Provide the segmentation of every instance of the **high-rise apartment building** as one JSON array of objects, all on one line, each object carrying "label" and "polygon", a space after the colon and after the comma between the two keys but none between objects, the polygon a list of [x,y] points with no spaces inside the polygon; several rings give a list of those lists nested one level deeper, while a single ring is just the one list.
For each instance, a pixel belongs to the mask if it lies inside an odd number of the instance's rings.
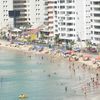
[{"label": "high-rise apartment building", "polygon": [[30,27],[30,25],[34,26],[38,26],[44,24],[45,14],[45,4],[46,0],[13,0],[13,6],[14,10],[19,10],[20,11],[20,15],[16,20],[16,25],[19,26],[25,26],[29,25]]},{"label": "high-rise apartment building", "polygon": [[90,40],[90,0],[76,0],[75,5],[76,5],[75,8],[76,15],[75,16],[75,23],[76,33],[78,37],[81,41],[84,40]]},{"label": "high-rise apartment building", "polygon": [[95,44],[100,44],[100,0],[91,0],[91,42]]},{"label": "high-rise apartment building", "polygon": [[0,0],[0,29],[3,29],[8,28],[13,26],[13,19],[11,18],[9,18],[9,10],[13,10],[13,0]]},{"label": "high-rise apartment building", "polygon": [[47,11],[46,6],[47,6],[46,4],[47,0],[1,0],[0,3],[0,28],[6,27],[10,26],[8,27],[13,27],[14,22],[13,18],[10,18],[9,15],[9,11],[12,10],[16,10],[20,11],[20,16],[18,17],[16,17],[15,24],[17,25],[15,25],[16,27],[25,26],[25,27],[32,26],[36,27],[40,26],[44,24],[47,17],[46,13]]},{"label": "high-rise apartment building", "polygon": [[21,26],[28,26],[32,25],[32,26],[36,27],[40,26],[44,24],[48,27],[48,32],[49,32],[51,36],[55,36],[55,34],[59,34],[60,39],[75,40],[75,41],[79,39],[80,40],[89,40],[93,43],[97,44],[100,43],[100,19],[99,21],[100,13],[100,9],[99,4],[100,6],[100,1],[98,0],[1,0],[0,3],[0,29],[6,28],[13,27],[13,18],[10,18],[8,13],[10,9],[11,10],[19,10],[20,12],[20,16],[16,18],[16,26],[20,27]]},{"label": "high-rise apartment building", "polygon": [[55,19],[54,24],[55,24],[54,27],[54,32],[55,34],[59,34],[60,39],[62,39],[75,40],[77,35],[76,36],[75,27],[75,1],[73,0],[56,0],[55,5],[55,16],[54,21]]},{"label": "high-rise apartment building", "polygon": [[53,8],[52,6],[50,10],[54,13],[52,14],[53,16],[53,22],[51,23],[53,27],[52,30],[53,28],[53,33],[55,34],[59,34],[59,38],[61,39],[68,40],[83,40],[90,39],[90,0],[54,0],[54,2],[52,2]]},{"label": "high-rise apartment building", "polygon": [[27,18],[28,13],[28,9],[27,8],[28,4],[27,0],[13,0],[13,9],[16,10],[20,11],[20,16],[16,18],[16,23],[15,21],[16,26],[24,25],[28,23],[28,16]]},{"label": "high-rise apartment building", "polygon": [[84,26],[85,30],[84,28],[85,32],[84,30],[85,36],[85,40],[87,40],[91,41],[91,10],[90,5],[91,7],[90,0],[85,0],[85,1],[84,5],[85,3],[84,10],[84,20],[85,18],[84,24],[85,22]]},{"label": "high-rise apartment building", "polygon": [[54,11],[55,7],[54,9],[54,2],[57,0],[48,0],[48,10],[47,8],[48,14],[48,29],[50,33],[50,36],[54,36],[54,17],[55,19]]},{"label": "high-rise apartment building", "polygon": [[48,28],[48,0],[45,0],[44,7],[44,12],[45,10],[44,17],[44,23]]}]

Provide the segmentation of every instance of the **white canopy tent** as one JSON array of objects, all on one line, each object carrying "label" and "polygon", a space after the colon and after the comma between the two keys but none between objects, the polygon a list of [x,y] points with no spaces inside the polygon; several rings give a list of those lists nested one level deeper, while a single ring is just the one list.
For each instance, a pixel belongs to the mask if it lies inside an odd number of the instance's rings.
[{"label": "white canopy tent", "polygon": [[23,31],[17,28],[15,28],[10,31],[15,32],[21,32]]}]

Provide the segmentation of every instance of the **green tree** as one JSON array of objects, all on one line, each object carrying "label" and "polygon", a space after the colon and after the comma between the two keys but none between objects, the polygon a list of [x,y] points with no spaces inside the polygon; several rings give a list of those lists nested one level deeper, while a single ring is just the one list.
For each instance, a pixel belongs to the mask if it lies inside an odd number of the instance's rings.
[{"label": "green tree", "polygon": [[28,37],[27,40],[29,43],[32,42],[31,39],[31,37]]},{"label": "green tree", "polygon": [[87,40],[86,42],[86,46],[89,48],[93,46],[92,45],[91,41]]},{"label": "green tree", "polygon": [[98,44],[96,50],[97,48],[97,50],[100,54],[100,44]]},{"label": "green tree", "polygon": [[76,44],[74,40],[70,40],[68,43],[69,45],[69,49],[73,49],[71,48]]},{"label": "green tree", "polygon": [[58,43],[60,39],[59,38],[59,34],[56,34],[54,39],[56,44],[57,43]]},{"label": "green tree", "polygon": [[42,32],[41,31],[40,38],[42,41],[43,41],[45,37],[44,33]]}]

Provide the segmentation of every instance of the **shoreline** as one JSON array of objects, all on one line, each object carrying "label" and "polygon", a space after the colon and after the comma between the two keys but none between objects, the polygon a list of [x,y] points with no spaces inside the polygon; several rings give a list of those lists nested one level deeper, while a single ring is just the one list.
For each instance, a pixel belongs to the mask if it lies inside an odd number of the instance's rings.
[{"label": "shoreline", "polygon": [[84,64],[91,69],[99,73],[100,73],[100,71],[96,70],[97,69],[97,65],[92,63],[90,62],[92,61],[85,61],[81,60],[77,61],[72,62],[74,61],[70,62],[67,57],[66,59],[61,53],[57,53],[51,52],[51,50],[49,48],[45,47],[43,51],[40,52],[35,50],[31,50],[29,49],[33,46],[31,45],[22,45],[24,46],[21,45],[17,46],[14,44],[10,44],[10,42],[6,41],[0,40],[0,46],[1,48],[5,48],[10,50],[23,51],[21,52],[26,53],[31,56],[36,55],[43,55],[47,56],[51,58],[54,58],[59,61],[60,59],[64,59],[68,62],[77,64],[76,63],[80,64],[78,63],[83,64]]},{"label": "shoreline", "polygon": [[[58,75],[56,76],[61,78],[62,79],[56,84],[63,86],[65,92],[67,92],[66,88],[67,86],[70,90],[70,85],[67,85],[66,87],[67,78],[71,80],[77,81],[76,82],[76,83],[72,81],[73,84],[71,85],[73,89],[71,91],[75,90],[75,95],[79,94],[78,89],[77,91],[77,86],[78,88],[81,93],[81,95],[86,97],[86,96],[90,98],[90,96],[91,92],[95,92],[96,88],[98,92],[98,89],[95,87],[99,87],[100,81],[100,73],[98,73],[98,78],[97,76],[97,72],[93,66],[91,66],[92,64],[87,62],[90,62],[88,61],[80,61],[82,60],[76,61],[69,61],[69,59],[63,56],[62,53],[56,53],[49,50],[51,49],[47,48],[44,48],[46,49],[42,52],[38,52],[35,50],[36,51],[29,50],[29,47],[31,46],[22,46],[18,47],[14,47],[13,48],[14,44],[9,44],[11,43],[7,42],[1,45],[0,46],[1,49],[4,48],[3,50],[6,51],[4,50],[14,51],[14,53],[22,53],[24,58],[25,56],[29,58],[29,59],[27,60],[32,61],[34,60],[30,57],[33,57],[35,60],[35,57],[39,57],[39,58],[41,61],[36,64],[41,64],[42,64],[43,60],[47,59],[49,61],[50,67],[48,68],[44,67],[46,68],[39,67],[42,69],[40,71],[46,75],[46,77],[51,78],[53,76]],[[34,69],[31,70],[29,70],[29,74],[30,72],[32,73],[28,75],[32,75]],[[62,76],[64,75],[66,76],[64,77],[59,77]],[[48,51],[48,53],[44,53],[46,52]],[[63,78],[64,80],[63,82],[62,80]],[[37,67],[39,65],[35,66]],[[65,77],[67,76],[68,74],[68,77]],[[77,55],[79,54],[78,52]],[[63,65],[61,64],[64,63]],[[8,51],[7,53],[9,53]],[[52,65],[53,63],[53,67]],[[88,77],[88,81],[87,79]],[[74,85],[75,84],[77,85]],[[93,89],[90,89],[91,88]]]}]

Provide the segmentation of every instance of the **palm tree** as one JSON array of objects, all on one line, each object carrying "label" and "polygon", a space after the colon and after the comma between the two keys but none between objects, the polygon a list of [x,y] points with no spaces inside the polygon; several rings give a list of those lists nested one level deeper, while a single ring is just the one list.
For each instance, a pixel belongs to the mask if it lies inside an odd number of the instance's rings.
[{"label": "palm tree", "polygon": [[73,49],[71,48],[76,44],[74,40],[70,40],[68,43],[69,45],[69,49]]},{"label": "palm tree", "polygon": [[57,43],[58,43],[60,39],[59,38],[59,34],[56,34],[54,39],[56,44]]},{"label": "palm tree", "polygon": [[45,37],[44,33],[42,32],[41,31],[40,38],[42,41],[43,41]]},{"label": "palm tree", "polygon": [[92,45],[91,41],[87,40],[86,42],[86,46],[89,48],[93,46]]},{"label": "palm tree", "polygon": [[100,44],[98,44],[97,46],[97,50],[100,54]]}]

